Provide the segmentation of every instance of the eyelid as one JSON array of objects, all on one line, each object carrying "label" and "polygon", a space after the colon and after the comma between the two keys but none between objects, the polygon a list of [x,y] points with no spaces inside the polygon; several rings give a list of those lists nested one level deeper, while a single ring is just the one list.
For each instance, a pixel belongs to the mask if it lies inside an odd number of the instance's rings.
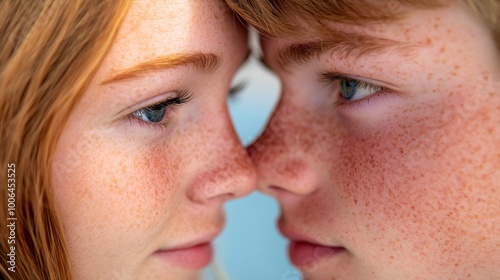
[{"label": "eyelid", "polygon": [[147,99],[130,106],[126,108],[118,114],[122,116],[126,114],[127,115],[137,111],[148,107],[153,106],[156,104],[160,104],[165,101],[170,99],[186,97],[192,98],[191,93],[187,90],[173,90],[175,91],[170,91]]},{"label": "eyelid", "polygon": [[178,96],[181,91],[177,91],[173,90],[175,91],[169,91],[143,100],[138,102],[138,101],[132,105],[126,107],[118,112],[113,119],[112,123],[119,121],[124,117],[132,113],[144,108],[163,101],[170,98],[175,98],[173,97]]},{"label": "eyelid", "polygon": [[384,88],[382,89],[387,89],[400,90],[398,86],[395,85],[390,83],[363,77],[361,76],[346,74],[341,73],[337,72],[322,72],[321,74],[320,72],[321,80],[328,83],[332,83],[338,80],[342,79],[351,80],[355,80],[361,82],[365,84],[378,86]]},{"label": "eyelid", "polygon": [[145,106],[134,111],[132,114],[139,111],[149,109],[157,109],[154,107],[164,106],[166,107],[174,105],[179,105],[187,102],[191,100],[192,99],[192,95],[187,91],[182,91],[177,93],[177,95],[170,97],[168,97],[150,105],[146,106]]},{"label": "eyelid", "polygon": [[343,74],[334,72],[326,72],[321,74],[322,80],[328,83],[332,83],[339,80],[354,80],[367,84],[371,84],[371,83],[363,81],[363,80],[358,78],[354,76],[348,75]]}]

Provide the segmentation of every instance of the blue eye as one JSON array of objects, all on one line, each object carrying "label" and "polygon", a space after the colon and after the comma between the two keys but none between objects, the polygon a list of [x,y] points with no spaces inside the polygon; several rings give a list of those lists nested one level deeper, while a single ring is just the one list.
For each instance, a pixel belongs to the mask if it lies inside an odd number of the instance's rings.
[{"label": "blue eye", "polygon": [[328,72],[330,73],[322,73],[321,75],[323,80],[328,84],[330,84],[339,81],[340,93],[341,98],[345,100],[352,101],[358,100],[374,94],[383,90],[383,87],[379,86],[356,79],[342,74]]},{"label": "blue eye", "polygon": [[165,115],[166,111],[168,105],[166,104],[161,103],[159,104],[153,105],[139,110],[133,113],[134,116],[139,119],[146,122],[157,123],[162,121]]},{"label": "blue eye", "polygon": [[354,80],[350,80],[342,79],[340,81],[341,93],[344,98],[348,100],[352,99],[356,93],[356,91],[358,88],[358,82]]},{"label": "blue eye", "polygon": [[175,96],[138,110],[129,115],[129,118],[139,121],[141,125],[142,124],[153,125],[158,125],[165,126],[167,122],[166,119],[167,119],[166,114],[175,106],[177,106],[187,102],[191,99],[192,95],[187,91],[181,91]]},{"label": "blue eye", "polygon": [[349,100],[356,100],[364,98],[383,89],[379,86],[373,85],[365,82],[353,79],[345,78],[339,78],[340,86],[340,93],[344,99]]}]

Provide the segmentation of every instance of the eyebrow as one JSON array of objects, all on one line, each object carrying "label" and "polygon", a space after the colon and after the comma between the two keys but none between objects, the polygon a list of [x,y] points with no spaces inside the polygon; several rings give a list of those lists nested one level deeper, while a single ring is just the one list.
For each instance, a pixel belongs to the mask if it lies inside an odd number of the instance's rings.
[{"label": "eyebrow", "polygon": [[118,71],[114,76],[103,81],[101,84],[106,84],[133,78],[139,77],[149,72],[165,69],[169,69],[184,66],[191,66],[200,71],[207,72],[212,72],[219,68],[221,64],[221,57],[212,53],[203,53],[200,52],[196,53],[181,53],[158,57],[153,59],[136,65],[127,69]]},{"label": "eyebrow", "polygon": [[334,30],[332,30],[328,37],[315,41],[303,43],[294,43],[279,49],[277,56],[279,66],[285,68],[292,64],[303,64],[328,52],[333,52],[341,58],[353,56],[358,57],[381,54],[391,49],[402,52],[404,56],[411,56],[414,45],[393,40],[375,37],[369,35],[350,33]]}]

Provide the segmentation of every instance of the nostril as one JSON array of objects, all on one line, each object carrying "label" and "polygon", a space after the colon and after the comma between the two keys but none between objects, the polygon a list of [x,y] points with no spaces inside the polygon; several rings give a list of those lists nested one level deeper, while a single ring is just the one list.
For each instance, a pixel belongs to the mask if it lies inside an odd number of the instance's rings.
[{"label": "nostril", "polygon": [[283,189],[279,187],[275,186],[269,186],[268,188],[272,191],[283,191]]},{"label": "nostril", "polygon": [[219,188],[226,188],[222,186],[193,186],[187,191],[187,195],[191,201],[197,204],[204,204],[210,201],[216,200],[219,201],[225,201],[236,198],[236,194],[232,192],[228,192],[219,190]]},{"label": "nostril", "polygon": [[260,187],[263,192],[271,195],[290,194],[302,196],[309,195],[315,192],[319,183],[318,178],[320,178],[319,171],[313,165],[302,159],[294,159],[286,158],[276,162],[271,163],[273,164],[261,165],[259,166],[260,176]]},{"label": "nostril", "polygon": [[[257,175],[255,167],[248,157],[229,158],[227,156],[224,161],[220,160],[213,162],[219,166],[214,166],[208,170],[201,169],[188,185],[187,194],[190,200],[199,204],[208,202],[210,200],[225,201],[242,197],[252,192],[256,187]],[[244,153],[239,152],[244,155]]]}]

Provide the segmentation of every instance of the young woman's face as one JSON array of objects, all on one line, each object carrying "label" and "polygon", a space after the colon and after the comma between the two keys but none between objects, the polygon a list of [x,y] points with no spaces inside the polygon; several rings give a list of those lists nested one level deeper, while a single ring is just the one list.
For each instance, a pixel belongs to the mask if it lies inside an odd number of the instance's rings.
[{"label": "young woman's face", "polygon": [[279,200],[283,212],[278,224],[284,235],[291,239],[290,259],[302,269],[307,279],[492,279],[500,274],[500,89],[499,56],[490,32],[464,8],[455,5],[437,10],[415,11],[399,22],[354,27],[331,23],[333,29],[331,38],[263,39],[264,60],[281,78],[283,91],[281,100],[264,134],[249,150],[257,166],[261,190]]},{"label": "young woman's face", "polygon": [[63,225],[73,269],[77,279],[195,279],[198,271],[211,260],[210,241],[222,230],[224,218],[221,206],[227,200],[248,194],[254,187],[256,175],[252,164],[234,132],[226,106],[232,76],[247,56],[246,31],[220,1],[163,1],[134,1],[112,48],[82,99],[71,114],[57,146],[53,168],[57,211]]}]

